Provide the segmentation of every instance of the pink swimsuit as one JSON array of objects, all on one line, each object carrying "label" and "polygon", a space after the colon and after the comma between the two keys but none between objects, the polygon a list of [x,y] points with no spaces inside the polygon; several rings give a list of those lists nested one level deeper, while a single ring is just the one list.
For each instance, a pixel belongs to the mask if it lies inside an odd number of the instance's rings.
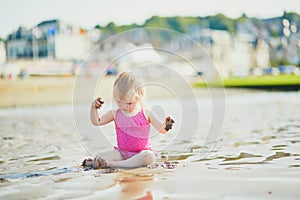
[{"label": "pink swimsuit", "polygon": [[150,129],[150,125],[146,117],[145,117],[143,109],[134,116],[126,116],[119,108],[116,113],[115,122],[115,126],[118,146],[114,148],[120,152],[124,159],[127,159],[137,154],[143,150],[151,150],[149,141]]}]

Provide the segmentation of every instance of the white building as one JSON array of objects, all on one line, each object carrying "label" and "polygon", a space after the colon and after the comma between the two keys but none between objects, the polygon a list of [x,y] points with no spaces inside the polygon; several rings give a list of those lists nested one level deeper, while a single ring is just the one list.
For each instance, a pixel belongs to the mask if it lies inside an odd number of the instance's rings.
[{"label": "white building", "polygon": [[234,35],[227,31],[217,30],[198,28],[194,26],[193,30],[190,34],[193,38],[201,44],[203,48],[207,50],[212,60],[215,64],[218,71],[222,77],[232,76],[244,76],[249,74],[251,68],[257,67],[262,68],[266,68],[270,66],[270,50],[268,44],[262,39],[253,34],[248,30],[241,30],[240,28],[238,33]]},{"label": "white building", "polygon": [[242,34],[237,34],[234,40],[233,48],[232,53],[232,63],[231,70],[230,72],[232,76],[244,76],[249,74],[249,71],[253,64],[252,56],[253,48],[252,43],[255,39],[253,35],[241,33]]},{"label": "white building", "polygon": [[1,41],[0,42],[0,66],[4,64],[6,61],[6,51],[5,42]]},{"label": "white building", "polygon": [[229,76],[230,72],[232,69],[233,62],[232,58],[233,52],[233,40],[229,32],[228,31],[216,30],[211,30],[211,36],[213,43],[210,54],[212,58],[216,65],[217,69],[219,72],[221,76]]},{"label": "white building", "polygon": [[7,56],[8,60],[21,59],[34,59],[45,58],[59,60],[77,60],[84,59],[90,50],[92,46],[87,33],[83,30],[79,28],[66,24],[58,20],[50,20],[39,23],[36,27],[29,30],[23,27],[21,27],[15,32],[9,35],[7,39]]},{"label": "white building", "polygon": [[255,42],[253,44],[253,66],[255,67],[266,68],[270,66],[270,58],[269,47],[267,43],[261,38],[256,38]]}]

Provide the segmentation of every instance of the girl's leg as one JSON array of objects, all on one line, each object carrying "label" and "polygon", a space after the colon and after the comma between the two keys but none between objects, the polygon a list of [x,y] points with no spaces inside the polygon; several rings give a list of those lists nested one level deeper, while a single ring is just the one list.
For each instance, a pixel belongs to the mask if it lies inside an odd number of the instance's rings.
[{"label": "girl's leg", "polygon": [[106,160],[107,162],[112,161],[119,161],[123,160],[122,155],[116,150],[111,150],[113,151],[109,151],[96,154],[95,159],[101,158]]},{"label": "girl's leg", "polygon": [[87,166],[95,168],[101,168],[110,167],[110,163],[113,162],[124,160],[123,159],[121,155],[117,150],[112,150],[114,151],[110,151],[99,153],[97,154],[94,159],[90,158],[84,160],[82,164],[82,166]]},{"label": "girl's leg", "polygon": [[150,165],[155,163],[156,157],[153,151],[147,150],[143,150],[143,151],[128,159],[124,160],[114,161],[110,163],[110,166],[113,167],[120,167],[129,168],[140,167]]}]

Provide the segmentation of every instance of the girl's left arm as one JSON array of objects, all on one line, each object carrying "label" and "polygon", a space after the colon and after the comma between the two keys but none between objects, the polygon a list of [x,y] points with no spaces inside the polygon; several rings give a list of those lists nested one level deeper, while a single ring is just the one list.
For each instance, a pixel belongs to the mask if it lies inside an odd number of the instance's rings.
[{"label": "girl's left arm", "polygon": [[[169,117],[168,116],[164,122],[161,122],[155,114],[156,113],[151,112],[150,110],[146,110],[146,113],[148,113],[148,117],[149,121],[155,128],[157,130],[161,133],[163,134],[167,133],[170,128],[166,128],[167,126],[167,119],[172,119]],[[174,122],[174,120],[172,120],[172,125]]]}]

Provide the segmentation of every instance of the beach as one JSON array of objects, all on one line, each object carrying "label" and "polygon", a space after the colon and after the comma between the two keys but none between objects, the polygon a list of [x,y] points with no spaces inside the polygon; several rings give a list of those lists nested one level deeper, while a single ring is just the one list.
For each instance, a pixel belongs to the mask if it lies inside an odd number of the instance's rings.
[{"label": "beach", "polygon": [[46,105],[52,104],[71,103],[72,101],[72,95],[75,78],[71,76],[63,77],[42,77],[34,77],[22,79],[18,78],[14,79],[0,79],[0,107],[18,107],[23,106]]},{"label": "beach", "polygon": [[[88,107],[91,102],[85,101],[77,104],[86,114],[74,120],[74,104],[72,104],[72,96],[75,79],[71,77],[52,77],[44,81],[36,79],[28,80],[0,80],[1,95],[0,106],[0,149],[1,153],[0,162],[0,199],[7,199],[231,199],[298,199],[300,195],[299,187],[300,183],[300,114],[298,110],[300,103],[300,92],[277,92],[249,90],[225,90],[226,95],[224,124],[210,151],[204,151],[206,143],[200,135],[193,141],[183,141],[175,143],[168,139],[177,136],[176,128],[187,134],[191,129],[184,123],[180,123],[180,113],[175,112],[178,102],[166,95],[159,98],[153,94],[153,98],[149,99],[148,105],[152,106],[161,105],[168,112],[173,112],[176,120],[173,132],[166,135],[154,135],[152,142],[158,156],[158,162],[162,162],[161,155],[167,154],[170,160],[176,158],[178,163],[174,169],[170,169],[162,167],[138,169],[100,170],[90,170],[84,171],[80,165],[84,158],[91,157],[93,153],[112,149],[114,135],[113,127],[109,125],[100,130],[83,121],[88,117]],[[198,119],[200,123],[199,133],[205,130],[210,122],[209,117],[211,113],[210,103],[211,99],[205,91],[198,91],[196,97],[200,112]],[[182,102],[191,102],[187,96]],[[175,150],[170,150],[172,146],[176,146]],[[195,120],[192,116],[187,121]],[[111,106],[108,100],[106,107]]]}]

